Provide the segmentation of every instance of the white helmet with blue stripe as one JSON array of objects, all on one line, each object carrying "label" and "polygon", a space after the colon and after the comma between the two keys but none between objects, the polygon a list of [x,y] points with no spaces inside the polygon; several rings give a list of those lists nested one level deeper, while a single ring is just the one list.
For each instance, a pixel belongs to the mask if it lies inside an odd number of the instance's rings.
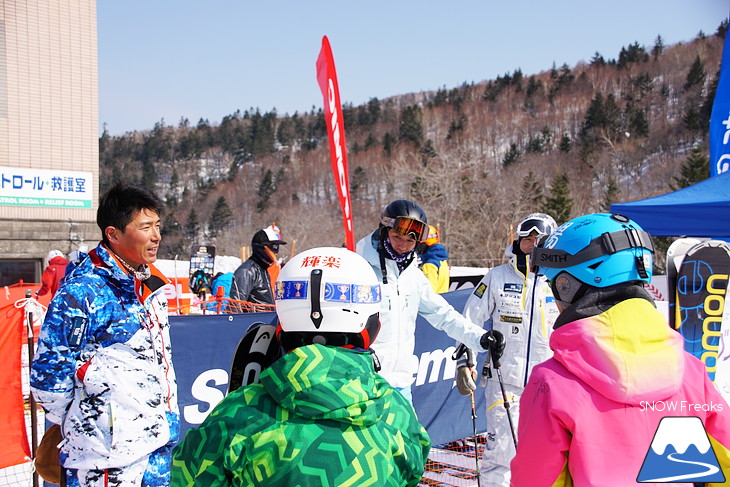
[{"label": "white helmet with blue stripe", "polygon": [[288,351],[298,347],[314,343],[352,348],[368,349],[376,337],[380,329],[379,313],[381,301],[381,290],[378,278],[369,263],[361,256],[345,248],[325,247],[311,249],[295,256],[282,268],[275,286],[275,304],[279,321],[277,336],[282,347]]}]

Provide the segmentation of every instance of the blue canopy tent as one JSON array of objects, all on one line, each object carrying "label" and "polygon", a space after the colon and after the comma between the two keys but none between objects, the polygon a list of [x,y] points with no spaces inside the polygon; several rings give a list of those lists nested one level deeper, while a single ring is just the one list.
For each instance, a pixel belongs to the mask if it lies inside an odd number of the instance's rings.
[{"label": "blue canopy tent", "polygon": [[698,183],[670,193],[641,200],[611,205],[611,212],[622,214],[634,220],[652,236],[672,236],[724,238],[730,237],[730,172],[725,172]]}]

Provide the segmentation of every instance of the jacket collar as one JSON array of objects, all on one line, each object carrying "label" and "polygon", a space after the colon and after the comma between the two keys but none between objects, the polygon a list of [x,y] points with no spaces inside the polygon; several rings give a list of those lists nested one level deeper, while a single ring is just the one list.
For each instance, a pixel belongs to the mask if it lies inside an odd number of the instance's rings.
[{"label": "jacket collar", "polygon": [[633,298],[638,298],[647,300],[655,307],[654,301],[642,285],[634,283],[623,283],[604,288],[593,288],[589,291],[581,298],[560,313],[554,325],[554,329],[574,321],[603,313],[620,302]]},{"label": "jacket collar", "polygon": [[166,277],[153,264],[149,264],[150,277],[143,281],[127,273],[100,241],[98,246],[90,251],[89,254],[91,265],[97,268],[103,268],[110,272],[113,277],[121,283],[133,281],[135,293],[140,301],[143,303],[167,284],[171,284],[171,281]]}]

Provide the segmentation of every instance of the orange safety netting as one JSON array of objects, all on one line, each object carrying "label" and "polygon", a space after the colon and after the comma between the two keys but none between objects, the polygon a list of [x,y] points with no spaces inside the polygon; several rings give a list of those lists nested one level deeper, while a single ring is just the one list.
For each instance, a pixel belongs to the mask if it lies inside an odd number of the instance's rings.
[{"label": "orange safety netting", "polygon": [[481,434],[476,437],[476,444],[473,437],[466,438],[441,445],[432,446],[425,468],[424,473],[418,485],[436,487],[465,487],[476,486],[480,483],[478,479],[477,458],[480,464],[484,454],[486,437]]},{"label": "orange safety netting", "polygon": [[207,299],[190,302],[175,306],[173,304],[175,300],[169,300],[169,312],[172,314],[182,315],[193,314],[228,314],[239,313],[262,312],[271,312],[275,311],[275,305],[253,303],[247,301],[235,300],[230,298],[217,296],[213,296]]}]

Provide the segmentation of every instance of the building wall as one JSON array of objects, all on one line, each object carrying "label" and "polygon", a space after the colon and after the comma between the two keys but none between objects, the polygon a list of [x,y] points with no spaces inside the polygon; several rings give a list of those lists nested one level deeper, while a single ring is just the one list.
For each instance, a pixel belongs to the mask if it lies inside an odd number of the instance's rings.
[{"label": "building wall", "polygon": [[68,254],[84,242],[92,248],[101,237],[95,222],[99,186],[98,139],[98,84],[96,6],[95,0],[0,0],[0,167],[90,173],[91,208],[75,208],[9,205],[0,202],[0,259],[42,259],[51,248]]}]

